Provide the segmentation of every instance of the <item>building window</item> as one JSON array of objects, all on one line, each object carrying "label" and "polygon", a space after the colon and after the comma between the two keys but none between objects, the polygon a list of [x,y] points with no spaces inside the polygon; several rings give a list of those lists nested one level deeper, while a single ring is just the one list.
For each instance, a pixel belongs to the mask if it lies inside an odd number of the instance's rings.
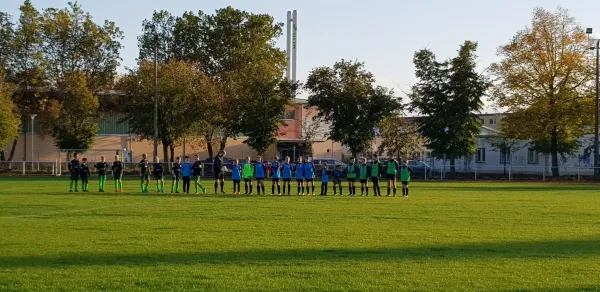
[{"label": "building window", "polygon": [[505,148],[501,148],[500,151],[500,163],[503,164],[510,164],[511,158],[510,159],[511,154],[509,149]]},{"label": "building window", "polygon": [[295,111],[296,113],[295,109],[293,110],[287,111],[285,115],[285,120],[295,120]]},{"label": "building window", "polygon": [[484,119],[480,119],[480,124],[483,125],[485,124],[485,120]]},{"label": "building window", "polygon": [[484,163],[486,159],[485,150],[485,148],[478,148],[476,152],[476,162],[479,163]]},{"label": "building window", "polygon": [[528,150],[528,164],[539,164],[539,154],[534,150],[530,148]]},{"label": "building window", "polygon": [[489,119],[489,124],[492,125],[496,125],[497,124],[496,119]]}]

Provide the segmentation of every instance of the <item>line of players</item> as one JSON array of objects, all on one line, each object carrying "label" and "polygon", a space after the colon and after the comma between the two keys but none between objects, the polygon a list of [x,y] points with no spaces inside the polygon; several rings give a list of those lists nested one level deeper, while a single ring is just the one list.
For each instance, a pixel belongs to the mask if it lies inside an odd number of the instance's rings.
[{"label": "line of players", "polygon": [[[242,166],[236,159],[231,170],[235,196],[241,194],[241,182],[244,181],[245,195],[253,194],[253,179],[256,183],[257,194],[266,194],[264,182],[268,172],[272,181],[271,190],[271,195],[275,195],[275,188],[278,195],[291,193],[291,182],[294,178],[297,183],[297,194],[301,196],[306,195],[315,195],[315,167],[311,160],[299,157],[296,164],[290,164],[290,157],[286,157],[284,163],[280,163],[278,157],[274,157],[269,171],[259,155],[256,163],[252,165],[250,157],[246,157],[246,161]],[[343,195],[342,178],[346,177],[350,196],[356,196],[356,181],[360,181],[361,189],[361,196],[369,196],[369,179],[373,184],[373,190],[374,196],[381,196],[381,189],[379,183],[381,176],[381,164],[376,155],[369,165],[366,158],[361,159],[357,165],[355,158],[351,159],[345,170],[338,166],[331,172],[326,164],[322,164],[320,196],[327,196],[330,180],[333,184],[334,195]],[[202,170],[202,162],[197,154],[193,164],[186,155],[184,163],[179,156],[171,169],[172,178],[171,193],[179,193],[179,185],[183,183],[183,192],[189,194],[191,181],[195,183],[195,193],[207,191],[200,181]],[[408,197],[409,191],[408,187],[413,170],[405,163],[401,165],[391,158],[385,165],[387,181],[387,196],[391,195],[390,190],[396,196],[396,182],[399,176],[402,186],[402,195]],[[151,172],[156,181],[156,190],[160,193],[165,193],[164,182],[164,170],[158,156],[150,172],[150,163],[144,153],[138,166],[141,180],[140,187],[143,194],[149,193],[150,176]],[[68,167],[71,175],[70,192],[78,192],[78,182],[81,178],[83,192],[89,192],[88,184],[90,173],[86,157],[80,163],[76,152]],[[224,151],[220,151],[214,160],[213,169],[215,179],[214,186],[214,192],[216,195],[219,184],[224,195],[224,173],[228,170],[223,165]],[[123,192],[123,164],[117,155],[111,167],[114,179],[115,192]],[[99,192],[104,192],[108,166],[103,155],[100,162],[94,165],[99,175]],[[283,183],[283,192],[281,192],[281,183]]]}]

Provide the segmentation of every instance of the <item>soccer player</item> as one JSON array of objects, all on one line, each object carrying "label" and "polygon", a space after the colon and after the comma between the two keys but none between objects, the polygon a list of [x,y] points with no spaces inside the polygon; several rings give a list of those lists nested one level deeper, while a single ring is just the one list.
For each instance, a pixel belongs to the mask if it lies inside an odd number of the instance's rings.
[{"label": "soccer player", "polygon": [[266,171],[264,163],[262,161],[262,157],[258,155],[257,160],[257,161],[254,168],[255,172],[254,173],[254,177],[256,178],[257,184],[257,190],[259,196],[260,194],[262,189],[263,194],[267,194],[265,192],[264,182]]},{"label": "soccer player", "polygon": [[[306,191],[307,195],[311,195],[311,193],[313,197],[315,194],[315,186],[314,182],[315,174],[315,168],[312,159],[306,158],[306,162],[307,161],[304,165],[304,176],[306,188]],[[312,186],[312,193],[310,190],[308,185]]]},{"label": "soccer player", "polygon": [[240,195],[241,193],[241,188],[242,170],[238,159],[235,159],[232,167],[232,171],[233,191],[234,189],[233,194],[236,195]]},{"label": "soccer player", "polygon": [[80,167],[80,176],[82,184],[82,192],[88,192],[89,174],[89,168],[87,164],[87,158],[83,158]]},{"label": "soccer player", "polygon": [[365,189],[366,191],[366,195],[367,197],[369,193],[368,182],[368,176],[369,170],[366,158],[362,158],[359,163],[359,177],[361,185],[361,196],[365,196]]},{"label": "soccer player", "polygon": [[329,177],[329,173],[326,162],[322,164],[321,179],[321,192],[320,196],[327,196]]},{"label": "soccer player", "polygon": [[287,184],[287,194],[289,197],[291,190],[291,183],[293,167],[290,163],[290,158],[288,155],[285,159],[285,161],[282,166],[283,189],[283,194],[285,194],[286,192],[286,186]]},{"label": "soccer player", "polygon": [[281,166],[279,162],[279,157],[275,156],[271,165],[272,188],[272,192],[271,195],[274,195],[275,188],[275,184],[277,187],[278,195],[281,196],[281,188],[280,184],[281,170]]},{"label": "soccer player", "polygon": [[379,159],[376,154],[375,156],[374,154],[371,168],[371,172],[370,177],[371,175],[371,180],[373,183],[373,188],[374,196],[381,196],[381,192],[379,184],[380,172],[381,162],[380,164]]},{"label": "soccer player", "polygon": [[195,157],[196,161],[194,163],[192,167],[192,178],[195,183],[195,193],[198,194],[200,188],[204,193],[206,193],[206,189],[200,182],[201,174],[203,165],[198,154],[196,154]]},{"label": "soccer player", "polygon": [[184,162],[181,166],[181,172],[183,180],[183,191],[185,194],[189,194],[190,188],[190,175],[191,177],[193,170],[193,166],[191,162],[190,164],[189,157],[190,156],[186,156]]},{"label": "soccer player", "polygon": [[350,162],[347,166],[345,171],[348,182],[348,184],[350,196],[355,196],[356,194],[355,182],[357,177],[357,169],[355,164],[356,160],[353,156],[350,160]]},{"label": "soccer player", "polygon": [[[254,168],[251,162],[251,158],[248,156],[247,158],[246,156],[246,161],[242,168],[242,177],[244,181],[245,185],[245,195],[251,195],[253,191],[252,179],[254,175]],[[248,193],[248,189],[249,187],[249,191]]]},{"label": "soccer player", "polygon": [[143,154],[142,155],[142,159],[139,163],[138,165],[140,169],[141,188],[142,194],[146,194],[149,192],[148,189],[150,183],[149,162],[147,159],[147,155],[145,153]]},{"label": "soccer player", "polygon": [[397,182],[398,162],[393,158],[391,156],[387,163],[387,180],[388,178],[387,187],[387,197],[391,196],[390,195],[390,189],[393,188],[393,194],[395,198],[397,191]]},{"label": "soccer player", "polygon": [[340,187],[339,188],[340,197],[341,196],[343,196],[342,189],[342,176],[343,174],[341,170],[341,166],[337,165],[339,166],[336,166],[333,172],[333,182],[334,196],[337,195],[336,186]]},{"label": "soccer player", "polygon": [[296,162],[295,169],[296,174],[297,186],[298,196],[303,196],[304,194],[304,166],[303,159],[302,157],[298,157],[297,164]]},{"label": "soccer player", "polygon": [[408,165],[408,160],[405,160],[404,164],[401,166],[400,171],[400,178],[402,186],[403,197],[408,197],[409,195],[409,182],[410,182],[413,171]]},{"label": "soccer player", "polygon": [[70,192],[73,192],[73,186],[75,186],[75,192],[78,192],[78,186],[80,167],[80,162],[78,158],[78,154],[74,152],[73,156],[73,160],[70,161],[68,165],[68,169],[70,173]]},{"label": "soccer player", "polygon": [[123,185],[122,181],[123,171],[123,165],[121,161],[120,162],[120,157],[117,155],[111,167],[113,175],[115,187],[115,192],[123,192]]},{"label": "soccer player", "polygon": [[156,163],[153,164],[153,168],[152,169],[153,175],[156,180],[156,184],[157,192],[160,193],[164,193],[164,170],[163,166],[160,162],[160,160],[158,156],[154,159],[156,159]]},{"label": "soccer player", "polygon": [[172,179],[172,185],[171,192],[172,194],[175,190],[175,193],[179,193],[179,185],[181,178],[181,157],[176,157],[176,162],[172,165],[171,169]]},{"label": "soccer player", "polygon": [[223,162],[223,158],[226,153],[223,149],[222,151],[219,151],[217,155],[214,159],[213,166],[214,177],[215,181],[214,186],[214,192],[216,195],[219,184],[220,182],[220,187],[222,195],[223,194],[225,194],[224,189],[224,173],[226,169]]},{"label": "soccer player", "polygon": [[104,192],[105,185],[107,177],[106,175],[106,171],[108,167],[108,165],[105,161],[105,157],[101,155],[101,160],[100,162],[95,164],[94,167],[97,169],[99,177],[99,192]]}]

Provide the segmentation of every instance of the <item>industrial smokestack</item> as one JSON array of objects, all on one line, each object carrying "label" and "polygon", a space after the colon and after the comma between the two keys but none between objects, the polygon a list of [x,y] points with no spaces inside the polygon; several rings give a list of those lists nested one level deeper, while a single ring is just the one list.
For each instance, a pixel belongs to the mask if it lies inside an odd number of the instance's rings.
[{"label": "industrial smokestack", "polygon": [[296,68],[297,62],[297,47],[298,41],[297,43],[298,31],[297,33],[298,27],[298,17],[297,10],[293,10],[293,25],[292,29],[293,29],[292,60],[292,82],[296,83],[297,79],[297,72]]},{"label": "industrial smokestack", "polygon": [[288,10],[287,15],[287,20],[286,24],[287,36],[286,53],[287,63],[286,74],[286,78],[288,81],[291,80],[292,62],[292,24],[293,26],[292,19],[292,12]]}]

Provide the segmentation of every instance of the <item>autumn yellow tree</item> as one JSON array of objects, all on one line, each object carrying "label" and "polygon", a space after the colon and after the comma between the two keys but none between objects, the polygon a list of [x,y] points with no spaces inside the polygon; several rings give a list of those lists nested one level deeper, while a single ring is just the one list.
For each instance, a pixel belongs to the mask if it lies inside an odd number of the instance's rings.
[{"label": "autumn yellow tree", "polygon": [[423,136],[419,132],[419,127],[414,121],[410,121],[400,115],[393,115],[383,119],[379,124],[381,143],[378,149],[379,153],[385,153],[389,156],[394,157],[398,157],[402,159],[410,159],[412,155],[420,151],[424,146],[426,142]]},{"label": "autumn yellow tree", "polygon": [[548,11],[537,7],[534,11],[531,26],[517,32],[509,43],[500,47],[497,53],[502,60],[492,65],[491,69],[495,78],[495,84],[492,94],[492,99],[499,107],[507,109],[509,113],[500,126],[503,136],[514,139],[529,140],[532,147],[539,152],[551,156],[553,177],[559,175],[558,167],[559,157],[572,155],[579,149],[579,139],[583,136],[585,127],[593,124],[593,57],[589,50],[589,41],[584,31],[566,9],[559,8],[555,11]]},{"label": "autumn yellow tree", "polygon": [[[8,141],[18,136],[21,122],[17,109],[11,98],[14,88],[14,86],[5,82],[2,68],[0,68],[0,139],[0,149],[4,149],[4,147]],[[5,161],[4,152],[0,150],[1,161]]]}]

